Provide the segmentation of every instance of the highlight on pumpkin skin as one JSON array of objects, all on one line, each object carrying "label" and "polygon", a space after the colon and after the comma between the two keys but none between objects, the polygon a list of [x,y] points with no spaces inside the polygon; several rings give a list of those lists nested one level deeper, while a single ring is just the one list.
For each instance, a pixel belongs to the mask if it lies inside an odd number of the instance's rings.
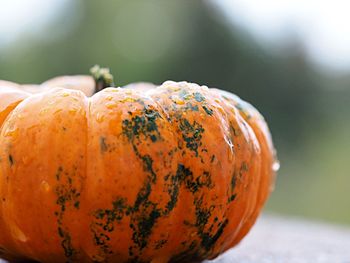
[{"label": "highlight on pumpkin skin", "polygon": [[41,90],[42,89],[50,89],[56,87],[61,87],[63,88],[82,91],[86,96],[90,97],[94,94],[96,90],[95,86],[95,82],[92,76],[86,75],[75,75],[73,76],[62,76],[56,77],[46,81],[40,85]]},{"label": "highlight on pumpkin skin", "polygon": [[113,77],[109,70],[96,66],[91,69],[92,76],[63,76],[54,78],[39,85],[22,86],[13,82],[0,81],[0,234],[0,257],[10,260],[33,260],[41,262],[175,262],[198,261],[214,258],[239,243],[252,227],[272,189],[276,170],[276,156],[269,130],[263,118],[255,108],[231,93],[186,82],[167,81],[158,86],[148,83],[133,83],[120,88],[114,88]]}]

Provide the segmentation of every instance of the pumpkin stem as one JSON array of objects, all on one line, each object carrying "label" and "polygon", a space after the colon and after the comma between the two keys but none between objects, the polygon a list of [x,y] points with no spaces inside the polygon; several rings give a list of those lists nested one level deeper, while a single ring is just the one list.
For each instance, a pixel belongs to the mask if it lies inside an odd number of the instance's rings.
[{"label": "pumpkin stem", "polygon": [[110,73],[110,69],[108,68],[102,68],[98,65],[94,65],[90,70],[90,72],[95,81],[96,86],[95,89],[95,93],[100,91],[108,87],[115,87],[113,75]]}]

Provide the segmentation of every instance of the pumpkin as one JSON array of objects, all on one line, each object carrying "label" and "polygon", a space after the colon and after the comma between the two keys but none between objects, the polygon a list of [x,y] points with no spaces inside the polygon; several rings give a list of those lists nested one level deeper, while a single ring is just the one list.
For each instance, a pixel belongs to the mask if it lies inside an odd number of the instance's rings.
[{"label": "pumpkin", "polygon": [[55,78],[40,85],[21,85],[4,81],[0,83],[0,257],[12,261],[67,262],[182,262],[212,259],[238,243],[248,232],[257,218],[273,186],[276,164],[275,153],[268,128],[262,116],[250,105],[231,93],[191,83],[167,81],[158,87],[147,83],[131,84],[123,88],[113,86],[113,79],[108,70],[94,67],[92,71],[94,78],[87,76],[68,76]]}]

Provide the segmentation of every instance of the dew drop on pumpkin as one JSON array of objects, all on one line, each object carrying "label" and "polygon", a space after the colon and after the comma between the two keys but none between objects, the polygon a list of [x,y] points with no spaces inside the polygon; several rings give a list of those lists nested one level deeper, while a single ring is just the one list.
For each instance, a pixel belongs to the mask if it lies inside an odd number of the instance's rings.
[{"label": "dew drop on pumpkin", "polygon": [[72,108],[67,111],[72,115],[75,115],[78,111],[79,109],[76,108]]},{"label": "dew drop on pumpkin", "polygon": [[220,103],[222,102],[217,98],[215,98],[214,101],[219,104]]},{"label": "dew drop on pumpkin", "polygon": [[211,165],[217,165],[219,161],[217,157],[214,156],[211,163],[213,164]]},{"label": "dew drop on pumpkin", "polygon": [[42,181],[41,184],[41,186],[40,186],[43,191],[45,192],[49,192],[51,188],[47,181]]},{"label": "dew drop on pumpkin", "polygon": [[63,109],[58,109],[53,113],[56,114],[57,114],[61,112],[62,110]]},{"label": "dew drop on pumpkin", "polygon": [[185,103],[186,102],[178,98],[173,98],[174,103],[178,104],[179,105],[184,105]]},{"label": "dew drop on pumpkin", "polygon": [[117,104],[113,102],[108,102],[110,103],[106,103],[106,107],[107,109],[111,109],[116,108]]},{"label": "dew drop on pumpkin", "polygon": [[44,108],[39,112],[39,116],[42,116],[48,113],[48,108]]},{"label": "dew drop on pumpkin", "polygon": [[233,152],[232,151],[228,151],[228,160],[231,162],[233,159]]},{"label": "dew drop on pumpkin", "polygon": [[13,137],[11,138],[15,139],[17,138],[19,133],[19,129],[17,128],[15,129],[13,129],[6,132],[5,135],[7,137]]},{"label": "dew drop on pumpkin", "polygon": [[12,223],[11,225],[10,223],[11,234],[13,238],[18,240],[23,243],[28,241],[28,238],[18,226],[14,223]]},{"label": "dew drop on pumpkin", "polygon": [[127,97],[122,101],[125,102],[135,102],[135,99],[131,97]]},{"label": "dew drop on pumpkin", "polygon": [[221,107],[217,107],[217,108],[221,113],[221,114],[225,115],[226,114],[223,108]]},{"label": "dew drop on pumpkin", "polygon": [[96,120],[98,123],[102,123],[104,120],[104,115],[100,114],[102,113],[97,113],[96,118]]},{"label": "dew drop on pumpkin", "polygon": [[23,156],[22,158],[22,162],[25,166],[26,165],[29,163],[29,157],[27,156]]},{"label": "dew drop on pumpkin", "polygon": [[272,170],[275,172],[276,172],[280,169],[280,165],[279,161],[276,160],[273,164],[272,166]]},{"label": "dew drop on pumpkin", "polygon": [[47,104],[52,105],[56,103],[56,100],[54,99],[52,99],[47,102],[49,103]]}]

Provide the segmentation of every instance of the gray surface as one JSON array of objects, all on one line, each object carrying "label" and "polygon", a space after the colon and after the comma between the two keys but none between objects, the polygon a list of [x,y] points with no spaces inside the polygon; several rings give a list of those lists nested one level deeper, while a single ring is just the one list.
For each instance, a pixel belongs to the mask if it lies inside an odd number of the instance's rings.
[{"label": "gray surface", "polygon": [[[281,217],[266,215],[261,217],[248,235],[236,248],[232,249],[216,259],[212,261],[207,261],[204,263],[350,263],[350,228],[343,227],[295,219],[289,219]],[[7,263],[1,260],[0,263]]]},{"label": "gray surface", "polygon": [[307,221],[264,215],[257,223],[245,239],[236,248],[232,249],[215,260],[205,263],[288,263],[350,263],[350,228],[342,227]]}]

